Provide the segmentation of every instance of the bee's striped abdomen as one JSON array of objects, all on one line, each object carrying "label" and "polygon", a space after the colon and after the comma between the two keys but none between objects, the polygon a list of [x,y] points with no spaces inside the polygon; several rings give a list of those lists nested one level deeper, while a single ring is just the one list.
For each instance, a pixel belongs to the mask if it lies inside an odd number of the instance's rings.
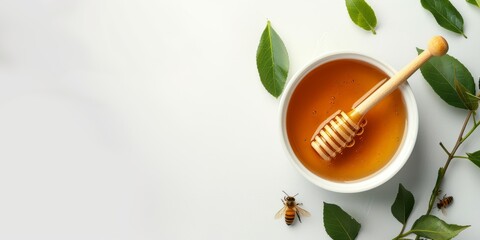
[{"label": "bee's striped abdomen", "polygon": [[440,209],[448,207],[453,201],[453,197],[451,196],[447,197],[443,197],[442,200],[441,198],[437,204],[437,208]]},{"label": "bee's striped abdomen", "polygon": [[296,212],[291,208],[288,208],[285,213],[285,221],[287,225],[291,225],[293,222],[294,221]]}]

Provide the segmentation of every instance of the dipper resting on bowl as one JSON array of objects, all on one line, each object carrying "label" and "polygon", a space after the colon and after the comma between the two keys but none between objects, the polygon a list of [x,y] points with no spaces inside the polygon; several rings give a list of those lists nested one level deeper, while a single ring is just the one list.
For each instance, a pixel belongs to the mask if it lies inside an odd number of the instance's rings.
[{"label": "dipper resting on bowl", "polygon": [[388,80],[383,81],[368,92],[354,105],[352,110],[347,113],[339,110],[324,121],[318,128],[311,140],[311,145],[320,156],[325,160],[331,160],[346,147],[352,147],[355,143],[354,137],[363,133],[366,123],[364,116],[370,109],[404,82],[418,69],[433,56],[443,56],[448,50],[448,44],[444,38],[440,36],[435,36],[428,42],[428,49],[424,51],[405,67]]}]

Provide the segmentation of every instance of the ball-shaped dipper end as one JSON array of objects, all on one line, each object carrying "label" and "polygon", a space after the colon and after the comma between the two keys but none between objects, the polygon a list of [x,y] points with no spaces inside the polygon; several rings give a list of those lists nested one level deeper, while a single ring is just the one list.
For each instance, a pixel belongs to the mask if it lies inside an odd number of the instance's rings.
[{"label": "ball-shaped dipper end", "polygon": [[446,54],[448,50],[448,44],[446,40],[443,37],[439,36],[435,36],[429,41],[428,48],[429,52],[434,56],[442,56]]}]

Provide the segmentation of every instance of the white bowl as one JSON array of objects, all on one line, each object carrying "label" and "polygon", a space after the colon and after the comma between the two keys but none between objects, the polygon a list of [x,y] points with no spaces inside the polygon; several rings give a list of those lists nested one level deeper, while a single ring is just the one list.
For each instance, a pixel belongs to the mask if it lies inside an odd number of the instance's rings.
[{"label": "white bowl", "polygon": [[395,70],[386,64],[367,55],[353,52],[336,52],[324,55],[312,61],[295,74],[285,87],[280,103],[280,119],[283,142],[291,161],[296,169],[311,182],[320,187],[330,191],[347,193],[360,192],[372,189],[384,183],[393,177],[404,165],[408,159],[414,147],[418,131],[418,110],[414,96],[408,83],[402,84],[399,88],[405,104],[407,118],[403,138],[396,152],[390,161],[381,169],[369,176],[355,181],[347,182],[338,182],[325,179],[313,173],[305,167],[295,154],[289,142],[286,127],[286,118],[289,102],[293,93],[298,85],[307,74],[317,67],[328,62],[341,59],[353,59],[363,61],[376,67],[390,76],[394,76]]}]

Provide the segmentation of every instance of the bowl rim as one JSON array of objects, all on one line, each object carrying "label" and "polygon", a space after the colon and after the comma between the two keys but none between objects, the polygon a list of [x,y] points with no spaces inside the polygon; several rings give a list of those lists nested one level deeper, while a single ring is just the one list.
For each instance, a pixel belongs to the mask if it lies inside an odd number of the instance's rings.
[{"label": "bowl rim", "polygon": [[378,187],[389,180],[398,173],[408,160],[413,150],[418,134],[418,110],[414,95],[407,81],[399,87],[406,107],[407,119],[403,138],[401,143],[393,157],[388,163],[375,173],[362,179],[346,182],[338,182],[325,179],[309,171],[301,162],[295,154],[289,143],[286,128],[286,116],[288,108],[288,104],[294,91],[302,79],[315,68],[321,65],[335,60],[344,59],[353,59],[362,61],[372,65],[383,71],[389,76],[395,75],[396,70],[382,61],[360,52],[352,51],[333,51],[321,55],[310,61],[298,70],[287,83],[280,100],[280,109],[279,113],[280,119],[280,128],[282,135],[283,148],[287,151],[289,160],[300,173],[312,183],[324,189],[335,192],[348,193],[363,192]]}]

